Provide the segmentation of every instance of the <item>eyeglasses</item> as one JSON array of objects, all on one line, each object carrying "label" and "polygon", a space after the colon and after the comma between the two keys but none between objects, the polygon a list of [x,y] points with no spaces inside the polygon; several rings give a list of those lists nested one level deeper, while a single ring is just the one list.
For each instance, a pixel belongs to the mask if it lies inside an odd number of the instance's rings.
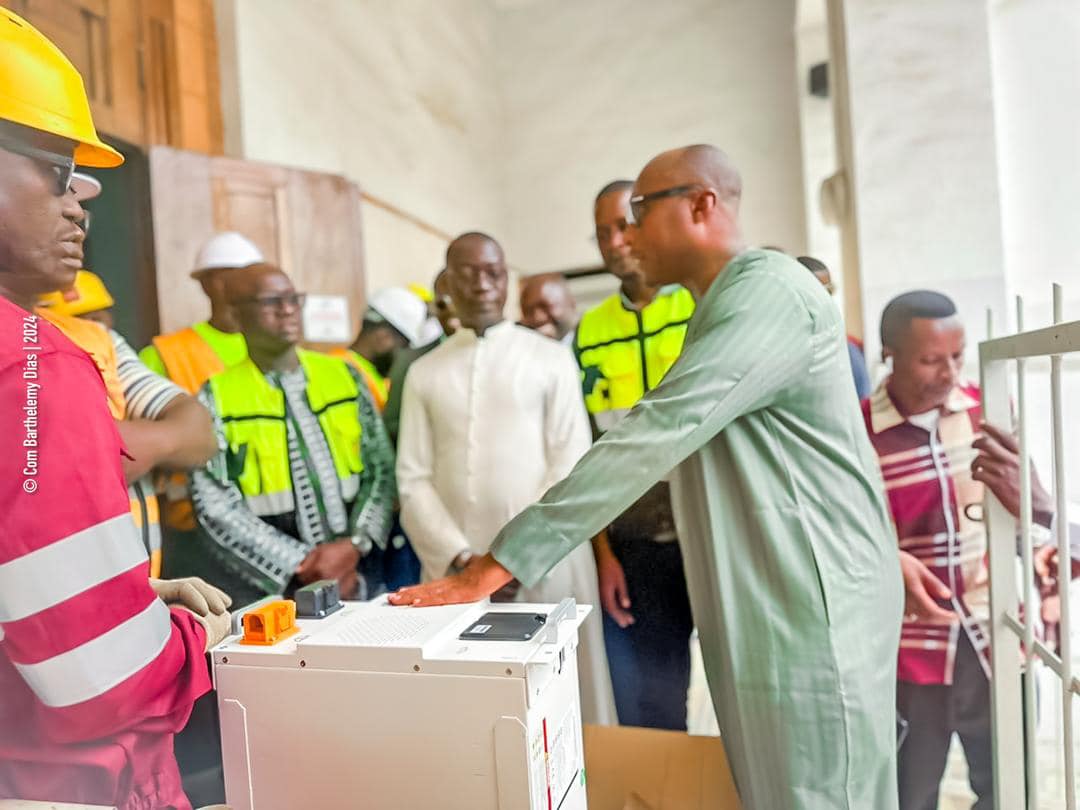
[{"label": "eyeglasses", "polygon": [[640,224],[646,211],[648,203],[663,198],[681,196],[693,191],[701,189],[699,184],[686,184],[645,194],[635,195],[630,198],[629,203],[634,224]]},{"label": "eyeglasses", "polygon": [[271,296],[242,299],[236,302],[238,304],[253,305],[265,310],[280,310],[286,307],[295,308],[302,308],[306,298],[306,293],[301,293],[300,292],[276,296]]},{"label": "eyeglasses", "polygon": [[74,157],[70,155],[64,155],[38,148],[15,139],[0,136],[0,147],[8,151],[31,159],[50,170],[54,178],[53,195],[62,196],[68,192],[75,167]]},{"label": "eyeglasses", "polygon": [[79,228],[84,232],[84,236],[88,236],[91,224],[91,213],[89,210],[83,209],[83,217],[77,224]]}]

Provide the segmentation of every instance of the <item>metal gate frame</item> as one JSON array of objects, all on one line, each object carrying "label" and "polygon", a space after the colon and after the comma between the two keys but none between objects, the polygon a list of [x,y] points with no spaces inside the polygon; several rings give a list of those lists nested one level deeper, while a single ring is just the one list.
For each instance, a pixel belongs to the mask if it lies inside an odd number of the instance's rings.
[{"label": "metal gate frame", "polygon": [[[1021,488],[1019,541],[1023,574],[1019,588],[1016,575],[1017,521],[987,489],[984,507],[990,557],[990,604],[991,614],[993,757],[996,810],[1035,810],[1039,807],[1035,733],[1035,661],[1040,661],[1061,680],[1065,801],[1066,810],[1076,810],[1072,697],[1080,694],[1080,681],[1073,675],[1069,589],[1070,575],[1062,394],[1062,355],[1080,352],[1080,321],[1062,323],[1062,289],[1053,285],[1053,326],[1024,333],[1022,299],[1017,299],[1017,334],[981,342],[979,349],[984,418],[992,424],[1011,424],[1010,364],[1015,363],[1017,381],[1016,398],[1020,453]],[[1061,603],[1061,657],[1034,636],[1035,595],[1031,530],[1031,489],[1025,394],[1025,365],[1028,358],[1050,357],[1051,410],[1054,454],[1055,536],[1057,547],[1062,550]],[[1021,615],[1020,600],[1029,607]]]}]

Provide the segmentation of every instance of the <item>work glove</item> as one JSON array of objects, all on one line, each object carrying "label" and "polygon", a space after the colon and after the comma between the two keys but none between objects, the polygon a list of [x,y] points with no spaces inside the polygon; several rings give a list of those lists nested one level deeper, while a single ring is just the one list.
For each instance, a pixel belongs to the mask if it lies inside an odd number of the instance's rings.
[{"label": "work glove", "polygon": [[227,611],[220,614],[212,613],[205,615],[198,614],[182,605],[175,605],[179,609],[189,613],[203,626],[206,633],[206,642],[205,651],[209,651],[223,640],[230,635],[232,627],[231,614]]},{"label": "work glove", "polygon": [[228,608],[233,604],[230,596],[196,576],[171,580],[149,579],[150,586],[166,604],[184,607],[197,616],[204,617],[212,615],[228,615]]}]

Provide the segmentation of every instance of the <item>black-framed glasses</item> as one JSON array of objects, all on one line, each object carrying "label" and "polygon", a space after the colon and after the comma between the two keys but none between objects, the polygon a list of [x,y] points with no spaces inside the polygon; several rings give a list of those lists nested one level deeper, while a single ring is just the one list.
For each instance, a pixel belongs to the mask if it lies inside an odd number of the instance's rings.
[{"label": "black-framed glasses", "polygon": [[257,297],[239,300],[235,303],[256,306],[265,310],[280,310],[286,307],[302,308],[306,299],[306,293],[297,292],[293,293],[274,296]]},{"label": "black-framed glasses", "polygon": [[645,194],[635,195],[630,198],[629,203],[634,224],[640,224],[650,202],[663,198],[680,196],[703,188],[698,184],[685,184]]},{"label": "black-framed glasses", "polygon": [[55,196],[63,196],[68,192],[75,167],[74,157],[70,155],[63,155],[33,146],[16,139],[0,136],[0,147],[8,151],[31,159],[49,169],[54,177],[54,185],[53,192]]}]

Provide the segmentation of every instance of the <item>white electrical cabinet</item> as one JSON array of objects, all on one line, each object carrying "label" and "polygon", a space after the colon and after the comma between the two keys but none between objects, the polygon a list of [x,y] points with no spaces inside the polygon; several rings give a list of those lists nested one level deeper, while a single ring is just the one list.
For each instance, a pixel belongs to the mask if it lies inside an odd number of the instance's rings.
[{"label": "white electrical cabinet", "polygon": [[[299,632],[271,646],[251,646],[232,636],[213,650],[214,677],[218,694],[227,803],[234,810],[298,810],[302,808],[353,808],[367,810],[579,810],[586,808],[577,662],[578,628],[591,608],[566,600],[559,605],[481,603],[433,608],[398,608],[381,601],[347,604],[324,619],[298,619]],[[486,632],[480,618],[488,612],[535,614],[538,630],[528,641],[461,640],[467,630]]]}]

